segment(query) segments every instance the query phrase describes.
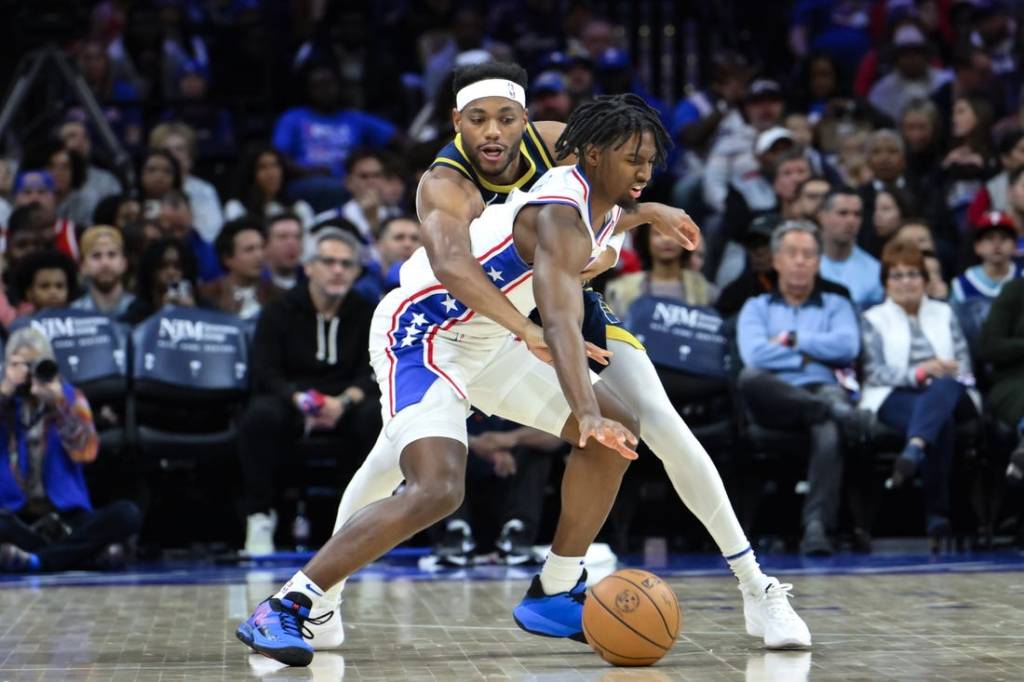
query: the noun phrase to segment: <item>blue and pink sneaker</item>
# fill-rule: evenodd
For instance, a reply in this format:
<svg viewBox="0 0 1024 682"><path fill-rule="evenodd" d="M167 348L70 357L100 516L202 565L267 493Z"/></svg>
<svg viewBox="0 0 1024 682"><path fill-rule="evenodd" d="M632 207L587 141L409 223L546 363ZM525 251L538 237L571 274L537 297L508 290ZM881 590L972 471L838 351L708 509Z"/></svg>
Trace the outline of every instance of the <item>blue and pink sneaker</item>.
<svg viewBox="0 0 1024 682"><path fill-rule="evenodd" d="M303 593L291 592L281 599L272 597L261 602L249 619L236 628L236 637L256 652L290 666L307 667L313 659L314 649L304 640L311 636L305 623L321 624L334 614L329 612L314 619L310 619L311 600Z"/></svg>

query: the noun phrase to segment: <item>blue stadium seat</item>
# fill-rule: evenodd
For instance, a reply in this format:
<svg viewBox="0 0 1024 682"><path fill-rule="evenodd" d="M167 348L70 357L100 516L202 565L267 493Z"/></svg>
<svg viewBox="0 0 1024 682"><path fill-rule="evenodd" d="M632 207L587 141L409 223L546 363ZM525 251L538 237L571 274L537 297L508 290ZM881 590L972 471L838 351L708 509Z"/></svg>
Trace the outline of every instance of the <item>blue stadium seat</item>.
<svg viewBox="0 0 1024 682"><path fill-rule="evenodd" d="M215 451L234 454L237 440L236 417L249 391L248 345L243 325L236 317L219 311L168 306L137 326L133 332L133 353L132 372L137 409L139 446L145 456L154 457L162 463L213 455Z"/></svg>

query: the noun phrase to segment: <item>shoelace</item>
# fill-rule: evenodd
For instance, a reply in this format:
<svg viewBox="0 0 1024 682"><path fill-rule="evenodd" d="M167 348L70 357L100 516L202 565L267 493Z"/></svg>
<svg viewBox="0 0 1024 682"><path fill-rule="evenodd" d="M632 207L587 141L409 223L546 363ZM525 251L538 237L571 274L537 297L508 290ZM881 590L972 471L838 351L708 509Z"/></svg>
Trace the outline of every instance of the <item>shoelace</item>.
<svg viewBox="0 0 1024 682"><path fill-rule="evenodd" d="M795 615L790 606L788 601L792 596L793 585L788 583L779 583L779 584L771 586L765 592L764 597L769 615L776 617L782 617L788 619Z"/></svg>
<svg viewBox="0 0 1024 682"><path fill-rule="evenodd" d="M330 610L314 618L305 619L305 622L315 625L323 625L330 621L334 614L334 610ZM314 634L304 623L302 629L303 636L307 639L314 639Z"/></svg>
<svg viewBox="0 0 1024 682"><path fill-rule="evenodd" d="M282 630L287 634L294 637L298 637L306 639L313 639L314 636L311 630L307 627L306 623L310 623L314 625L322 625L326 623L333 617L334 611L329 611L314 618L303 617L295 611L282 605L282 609L278 612Z"/></svg>

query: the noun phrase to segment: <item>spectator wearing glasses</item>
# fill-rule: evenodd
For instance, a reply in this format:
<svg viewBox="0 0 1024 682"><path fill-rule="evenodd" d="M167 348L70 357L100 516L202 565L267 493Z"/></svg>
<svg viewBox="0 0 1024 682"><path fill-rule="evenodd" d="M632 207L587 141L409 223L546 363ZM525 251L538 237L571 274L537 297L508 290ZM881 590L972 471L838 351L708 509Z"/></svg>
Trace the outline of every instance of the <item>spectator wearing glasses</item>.
<svg viewBox="0 0 1024 682"><path fill-rule="evenodd" d="M258 321L253 342L253 396L242 420L240 431L240 453L245 489L245 506L248 517L245 550L251 557L273 553L280 477L291 459L290 448L305 431L324 430L344 439L344 445L337 450L344 469L354 472L376 439L380 425L375 382L369 364L368 339L373 306L351 289L360 269L360 244L352 234L333 228L325 228L317 233L315 247L304 264L308 281L265 306Z"/></svg>
<svg viewBox="0 0 1024 682"><path fill-rule="evenodd" d="M895 488L914 478L919 467L924 469L928 534L935 540L949 534L950 485L956 424L958 419L975 416L980 408L980 395L975 390L968 347L959 323L950 306L925 296L925 285L929 275L922 252L909 242L896 241L886 246L883 252L881 276L886 288L886 301L865 312L863 317L864 387L860 406L877 414L880 421L904 432L907 439L904 449L895 462L890 483Z"/></svg>
<svg viewBox="0 0 1024 682"><path fill-rule="evenodd" d="M837 381L835 368L849 367L855 361L860 348L857 315L849 299L823 289L817 278L821 249L817 228L808 221L785 221L775 229L771 238L774 270L778 273L777 289L746 301L740 313L737 328L738 350L745 366L739 377L739 388L757 423L774 428L807 429L810 433L811 448L808 472L809 490L804 504L802 552L812 555L830 555L832 550L827 533L835 528L838 518L843 461L840 427L850 436L859 428L862 415L852 406L848 394Z"/></svg>

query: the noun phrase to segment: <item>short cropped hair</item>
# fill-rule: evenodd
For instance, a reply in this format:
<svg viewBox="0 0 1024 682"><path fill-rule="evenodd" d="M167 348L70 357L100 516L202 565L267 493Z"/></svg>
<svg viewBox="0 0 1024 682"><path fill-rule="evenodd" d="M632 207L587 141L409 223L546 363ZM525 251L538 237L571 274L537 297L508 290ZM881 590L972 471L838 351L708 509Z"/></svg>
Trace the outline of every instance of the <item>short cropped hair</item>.
<svg viewBox="0 0 1024 682"><path fill-rule="evenodd" d="M778 253L781 248L782 242L785 236L791 233L797 232L811 235L814 239L820 255L822 248L821 238L818 228L813 222L803 219L797 219L795 220L787 220L780 224L773 232L771 238L771 250L773 254Z"/></svg>

